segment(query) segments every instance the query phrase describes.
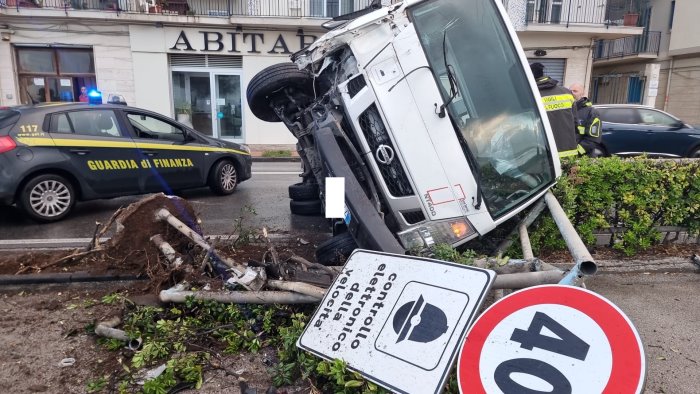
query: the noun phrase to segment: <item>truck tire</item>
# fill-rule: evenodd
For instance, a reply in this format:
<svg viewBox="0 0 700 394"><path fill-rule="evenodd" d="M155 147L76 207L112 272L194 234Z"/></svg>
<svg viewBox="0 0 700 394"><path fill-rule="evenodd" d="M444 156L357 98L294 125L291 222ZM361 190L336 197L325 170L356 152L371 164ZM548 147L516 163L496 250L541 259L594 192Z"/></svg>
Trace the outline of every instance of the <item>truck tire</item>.
<svg viewBox="0 0 700 394"><path fill-rule="evenodd" d="M315 253L317 262L324 265L332 265L343 262L358 246L349 232L347 232L337 235L326 241L325 241L318 246Z"/></svg>
<svg viewBox="0 0 700 394"><path fill-rule="evenodd" d="M213 192L220 195L227 195L233 193L238 183L237 178L237 172L234 164L228 160L220 160L210 171L208 185Z"/></svg>
<svg viewBox="0 0 700 394"><path fill-rule="evenodd" d="M319 191L318 184L312 183L305 183L297 183L289 186L288 190L289 194L289 198L296 201L304 201L315 200L319 199Z"/></svg>
<svg viewBox="0 0 700 394"><path fill-rule="evenodd" d="M323 213L323 209L322 202L318 200L300 201L290 200L290 209L293 214L301 215L306 216L310 216L319 215Z"/></svg>
<svg viewBox="0 0 700 394"><path fill-rule="evenodd" d="M293 63L280 63L265 68L253 77L248 86L246 94L249 107L255 116L264 121L271 122L279 122L281 121L270 105L276 93L280 92L285 88L290 88L297 89L302 93L313 97L313 79L309 73L301 70Z"/></svg>
<svg viewBox="0 0 700 394"><path fill-rule="evenodd" d="M73 185L65 178L61 176L53 174L43 174L30 179L21 190L18 202L21 208L33 219L40 222L55 222L65 217L70 211L75 203L76 197Z"/></svg>

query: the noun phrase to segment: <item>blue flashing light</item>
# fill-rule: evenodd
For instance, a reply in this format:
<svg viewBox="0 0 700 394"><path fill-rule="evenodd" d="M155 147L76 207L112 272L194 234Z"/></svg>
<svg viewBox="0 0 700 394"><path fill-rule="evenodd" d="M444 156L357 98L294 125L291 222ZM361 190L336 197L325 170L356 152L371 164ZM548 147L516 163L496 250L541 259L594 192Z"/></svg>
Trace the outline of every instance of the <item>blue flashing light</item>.
<svg viewBox="0 0 700 394"><path fill-rule="evenodd" d="M95 89L93 89L88 92L88 102L91 104L102 104L102 93Z"/></svg>

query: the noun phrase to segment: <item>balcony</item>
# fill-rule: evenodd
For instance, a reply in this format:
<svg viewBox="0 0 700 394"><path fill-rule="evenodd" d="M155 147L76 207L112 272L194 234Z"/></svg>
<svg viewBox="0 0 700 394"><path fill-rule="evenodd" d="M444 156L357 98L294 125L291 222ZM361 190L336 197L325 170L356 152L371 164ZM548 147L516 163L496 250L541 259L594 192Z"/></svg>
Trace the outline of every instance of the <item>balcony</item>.
<svg viewBox="0 0 700 394"><path fill-rule="evenodd" d="M630 36L613 40L597 40L594 47L593 60L595 64L629 63L641 61L658 57L660 44L661 32L657 31L650 31L638 36Z"/></svg>
<svg viewBox="0 0 700 394"><path fill-rule="evenodd" d="M20 14L23 10L38 9L69 11L99 11L129 14L148 14L218 17L228 18L245 16L260 17L323 18L328 18L355 11L368 7L372 0L0 0L0 9L16 10Z"/></svg>
<svg viewBox="0 0 700 394"><path fill-rule="evenodd" d="M505 6L516 30L525 31L588 33L595 33L604 35L608 37L619 37L627 35L641 34L640 19L641 10L645 10L648 0L503 0Z"/></svg>

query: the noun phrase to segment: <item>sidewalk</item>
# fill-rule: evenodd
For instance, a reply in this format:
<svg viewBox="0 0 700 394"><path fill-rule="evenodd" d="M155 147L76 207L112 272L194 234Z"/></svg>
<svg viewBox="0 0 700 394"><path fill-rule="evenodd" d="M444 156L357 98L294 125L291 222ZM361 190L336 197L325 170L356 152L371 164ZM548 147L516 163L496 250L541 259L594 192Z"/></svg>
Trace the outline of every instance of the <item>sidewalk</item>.
<svg viewBox="0 0 700 394"><path fill-rule="evenodd" d="M296 145L292 144L249 144L253 161L260 162L292 162L299 161L300 159L296 150Z"/></svg>

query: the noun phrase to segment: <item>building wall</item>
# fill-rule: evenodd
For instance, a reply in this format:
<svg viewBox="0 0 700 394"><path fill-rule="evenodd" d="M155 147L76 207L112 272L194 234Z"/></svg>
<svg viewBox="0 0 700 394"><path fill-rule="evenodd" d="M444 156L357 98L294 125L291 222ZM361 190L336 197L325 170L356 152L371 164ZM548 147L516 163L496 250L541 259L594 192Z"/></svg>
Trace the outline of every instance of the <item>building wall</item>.
<svg viewBox="0 0 700 394"><path fill-rule="evenodd" d="M18 94L16 86L16 75L14 72L14 62L10 43L6 41L0 41L0 105L14 105L18 103Z"/></svg>
<svg viewBox="0 0 700 394"><path fill-rule="evenodd" d="M128 102L133 102L135 97L134 84L132 72L133 66L127 27L122 25L93 22L89 24L58 22L42 22L38 21L34 23L11 23L11 29L16 32L11 36L10 41L0 41L0 89L2 93L0 100L0 105L18 105L20 101L14 64L14 55L11 44L42 44L83 45L92 47L98 88L102 91L105 98L111 93L117 93L123 95Z"/></svg>
<svg viewBox="0 0 700 394"><path fill-rule="evenodd" d="M700 55L692 57L679 59L674 57L673 69L672 73L667 105L667 111L673 114L688 123L695 124L700 124Z"/></svg>
<svg viewBox="0 0 700 394"><path fill-rule="evenodd" d="M671 36L669 51L672 56L681 55L692 53L700 53L700 23L698 23L698 16L700 16L700 1L694 0L676 0L673 27L673 32Z"/></svg>
<svg viewBox="0 0 700 394"><path fill-rule="evenodd" d="M574 83L583 83L587 89L590 82L590 74L592 65L591 54L591 40L585 36L577 36L565 34L537 33L533 32L517 32L522 45L528 58L535 58L534 52L539 49L544 50L548 53L544 58L566 58L566 66L563 85L567 87Z"/></svg>
<svg viewBox="0 0 700 394"><path fill-rule="evenodd" d="M246 102L243 106L245 127L247 131L246 139L246 143L251 144L296 144L296 139L282 123L272 123L263 121L254 116ZM255 70L261 70L266 67L287 60L276 57L254 57L244 56L243 61L242 92L245 92L250 81L255 75ZM245 103L246 98L244 93L243 99Z"/></svg>
<svg viewBox="0 0 700 394"><path fill-rule="evenodd" d="M670 44L671 30L669 27L669 23L671 16L671 0L654 0L652 3L652 14L649 26L649 31L659 31L661 34L659 48L659 58L663 58L667 57Z"/></svg>

